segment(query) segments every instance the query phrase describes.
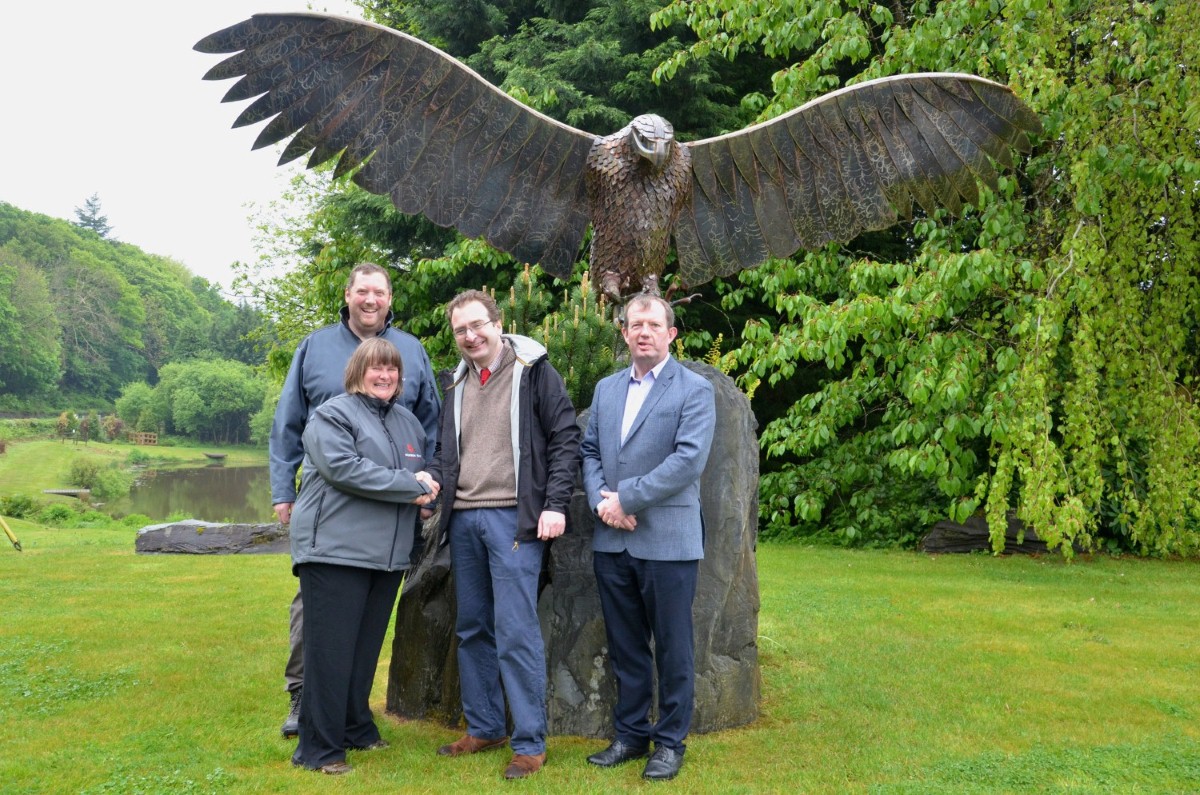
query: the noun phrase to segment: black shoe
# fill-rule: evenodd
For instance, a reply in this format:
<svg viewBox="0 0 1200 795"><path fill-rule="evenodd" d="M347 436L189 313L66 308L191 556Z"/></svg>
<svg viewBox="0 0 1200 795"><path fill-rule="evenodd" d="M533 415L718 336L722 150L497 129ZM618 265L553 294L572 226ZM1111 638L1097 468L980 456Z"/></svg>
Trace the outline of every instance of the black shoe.
<svg viewBox="0 0 1200 795"><path fill-rule="evenodd" d="M649 751L648 746L637 747L626 744L619 740L614 740L607 748L587 757L587 761L592 764L603 767L612 767L634 759L645 757Z"/></svg>
<svg viewBox="0 0 1200 795"><path fill-rule="evenodd" d="M647 763L643 772L643 778L650 780L669 780L674 778L680 771L683 761L683 752L660 746L655 751Z"/></svg>
<svg viewBox="0 0 1200 795"><path fill-rule="evenodd" d="M302 691L302 687L294 690L290 691L290 703L289 712L281 728L281 734L285 739L298 736L299 730L299 722Z"/></svg>

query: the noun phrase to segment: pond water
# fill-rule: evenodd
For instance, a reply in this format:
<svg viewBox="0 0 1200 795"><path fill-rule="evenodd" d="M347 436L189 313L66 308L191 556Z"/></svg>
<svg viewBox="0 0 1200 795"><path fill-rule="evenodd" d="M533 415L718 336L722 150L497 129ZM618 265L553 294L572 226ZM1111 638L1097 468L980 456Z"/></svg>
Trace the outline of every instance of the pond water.
<svg viewBox="0 0 1200 795"><path fill-rule="evenodd" d="M212 465L206 467L150 470L140 473L128 497L113 501L104 506L104 511L119 515L141 513L156 521L163 521L172 514L182 513L199 520L214 522L265 522L274 520L271 504L268 466L229 467Z"/></svg>

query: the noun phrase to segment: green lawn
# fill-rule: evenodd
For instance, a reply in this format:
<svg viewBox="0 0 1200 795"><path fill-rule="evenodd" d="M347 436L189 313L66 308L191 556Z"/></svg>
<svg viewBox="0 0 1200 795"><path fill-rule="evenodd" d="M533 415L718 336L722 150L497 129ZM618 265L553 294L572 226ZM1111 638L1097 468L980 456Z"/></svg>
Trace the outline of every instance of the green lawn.
<svg viewBox="0 0 1200 795"><path fill-rule="evenodd" d="M1200 791L1200 568L1198 564L1098 558L1065 564L1053 558L924 555L765 545L759 551L762 603L760 642L764 694L761 719L742 729L692 737L682 777L664 787L676 792L1075 793ZM290 767L291 748L276 732L285 708L281 671L286 649L287 606L296 586L283 556L137 556L128 530L61 530L10 521L26 552L0 547L0 791L16 793L356 792L620 792L644 786L638 764L602 771L584 763L601 741L552 736L547 768L527 782L502 782L506 752L452 760L436 757L435 748L459 733L442 725L379 718L389 750L350 756L356 772L337 780ZM374 701L381 711L388 663L381 660Z"/></svg>

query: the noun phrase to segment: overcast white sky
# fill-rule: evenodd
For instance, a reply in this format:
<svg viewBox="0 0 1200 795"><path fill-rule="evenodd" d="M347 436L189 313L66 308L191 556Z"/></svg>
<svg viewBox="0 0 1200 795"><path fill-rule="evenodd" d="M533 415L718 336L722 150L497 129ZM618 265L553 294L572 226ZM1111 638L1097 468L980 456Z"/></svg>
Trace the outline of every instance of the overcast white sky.
<svg viewBox="0 0 1200 795"><path fill-rule="evenodd" d="M182 262L193 272L228 288L232 279L231 262L255 260L248 203L266 204L284 191L290 171L276 167L279 148L249 149L263 124L232 131L233 120L249 102L223 104L219 101L233 81L209 82L200 79L221 57L194 52L192 45L204 36L260 12L308 11L305 0L198 0L180 4L153 0L62 0L47 2L11 2L0 11L0 105L0 200L26 210L68 220L96 192L116 238ZM314 0L312 10L362 17L348 0Z"/></svg>

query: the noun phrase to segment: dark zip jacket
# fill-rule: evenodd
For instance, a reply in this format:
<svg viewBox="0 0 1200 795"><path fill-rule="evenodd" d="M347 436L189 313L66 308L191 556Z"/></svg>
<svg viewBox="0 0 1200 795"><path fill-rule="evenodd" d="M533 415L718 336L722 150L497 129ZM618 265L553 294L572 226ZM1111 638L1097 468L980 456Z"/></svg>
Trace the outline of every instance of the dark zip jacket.
<svg viewBox="0 0 1200 795"><path fill-rule="evenodd" d="M515 357L510 412L512 416L514 469L516 476L518 520L514 541L528 541L536 538L539 516L544 509L567 514L579 471L581 431L577 424L576 413L561 376L548 361L545 348L535 340L519 335L502 335L513 346ZM428 471L441 486L440 544L448 540L447 530L455 498L459 469L459 447L462 392L457 388L467 376L468 364L461 360L446 391L436 453Z"/></svg>

